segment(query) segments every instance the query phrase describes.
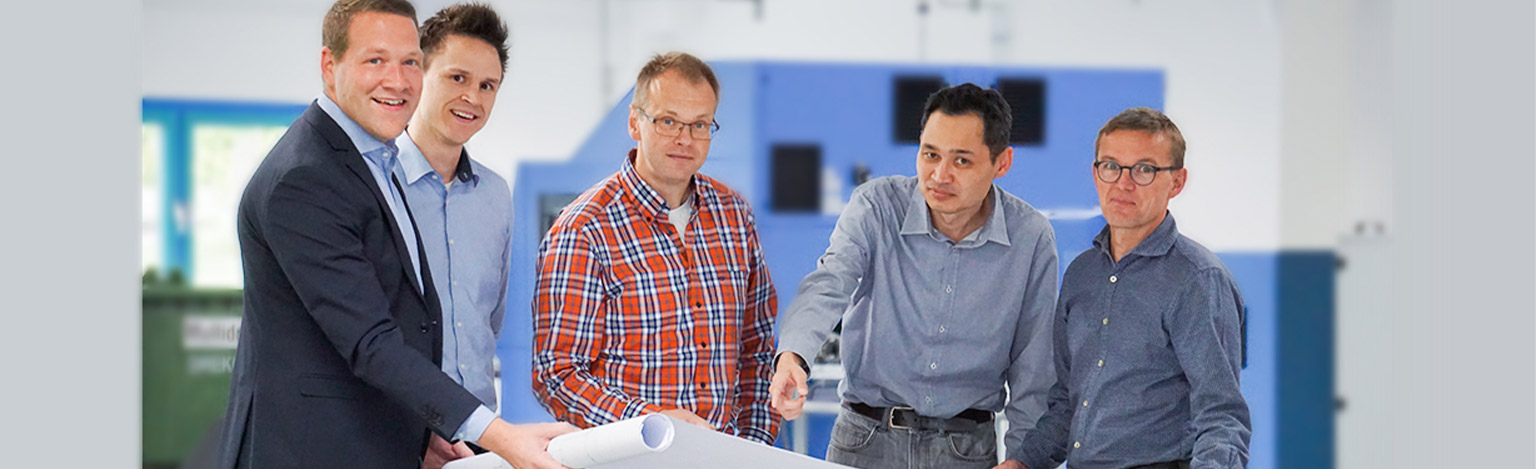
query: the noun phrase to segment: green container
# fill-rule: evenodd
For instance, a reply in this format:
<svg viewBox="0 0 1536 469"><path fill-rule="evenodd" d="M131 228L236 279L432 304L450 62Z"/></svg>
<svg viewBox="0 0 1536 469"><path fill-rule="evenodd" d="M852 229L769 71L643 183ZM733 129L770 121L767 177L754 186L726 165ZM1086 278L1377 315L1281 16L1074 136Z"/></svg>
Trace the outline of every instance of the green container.
<svg viewBox="0 0 1536 469"><path fill-rule="evenodd" d="M242 295L239 289L196 289L175 286L145 285L142 297L142 358L143 362L142 399L142 454L144 468L177 467L200 445L213 444L219 430L215 425L226 411L242 307Z"/></svg>

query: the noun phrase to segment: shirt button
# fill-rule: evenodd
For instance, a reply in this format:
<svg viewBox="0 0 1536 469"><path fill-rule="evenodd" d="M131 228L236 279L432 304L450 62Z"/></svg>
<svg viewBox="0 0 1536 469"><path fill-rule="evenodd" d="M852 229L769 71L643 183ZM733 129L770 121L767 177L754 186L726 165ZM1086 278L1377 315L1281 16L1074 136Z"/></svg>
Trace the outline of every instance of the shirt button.
<svg viewBox="0 0 1536 469"><path fill-rule="evenodd" d="M461 369L467 369L467 365L463 364L460 364L459 367Z"/></svg>
<svg viewBox="0 0 1536 469"><path fill-rule="evenodd" d="M455 327L461 328L463 327L463 323L461 322L456 322L455 325Z"/></svg>
<svg viewBox="0 0 1536 469"><path fill-rule="evenodd" d="M1098 366L1101 367L1104 365L1104 361L1102 359L1098 361Z"/></svg>
<svg viewBox="0 0 1536 469"><path fill-rule="evenodd" d="M932 401L931 397L925 397L925 402L930 402Z"/></svg>
<svg viewBox="0 0 1536 469"><path fill-rule="evenodd" d="M1086 408L1086 407L1090 406L1089 405L1088 401L1083 401L1082 406Z"/></svg>
<svg viewBox="0 0 1536 469"><path fill-rule="evenodd" d="M941 325L938 330L939 333L945 333L946 331L946 327Z"/></svg>
<svg viewBox="0 0 1536 469"><path fill-rule="evenodd" d="M1112 284L1113 283L1117 282L1117 276L1113 275L1112 274L1109 278L1109 280Z"/></svg>
<svg viewBox="0 0 1536 469"><path fill-rule="evenodd" d="M937 365L936 362L930 364L930 369L936 369Z"/></svg>
<svg viewBox="0 0 1536 469"><path fill-rule="evenodd" d="M1080 442L1075 442L1074 445L1074 449L1079 448L1080 448L1081 444Z"/></svg>
<svg viewBox="0 0 1536 469"><path fill-rule="evenodd" d="M952 290L951 286L946 286L945 288L945 292L947 293L951 293L952 291Z"/></svg>
<svg viewBox="0 0 1536 469"><path fill-rule="evenodd" d="M1103 319L1102 322L1103 325L1107 325L1108 320L1107 317Z"/></svg>
<svg viewBox="0 0 1536 469"><path fill-rule="evenodd" d="M449 239L448 242L449 245L453 245L454 244L454 240L453 239Z"/></svg>

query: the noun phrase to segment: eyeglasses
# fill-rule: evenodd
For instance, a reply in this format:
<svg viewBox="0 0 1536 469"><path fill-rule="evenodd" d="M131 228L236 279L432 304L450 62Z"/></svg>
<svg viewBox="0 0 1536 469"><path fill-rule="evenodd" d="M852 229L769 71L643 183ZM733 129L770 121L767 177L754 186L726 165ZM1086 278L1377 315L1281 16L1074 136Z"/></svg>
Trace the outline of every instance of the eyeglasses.
<svg viewBox="0 0 1536 469"><path fill-rule="evenodd" d="M658 133L664 136L671 137L678 137L684 128L688 129L692 138L700 140L709 140L721 128L717 121L685 123L672 118L654 118L645 113L641 108L633 108L642 116L654 124Z"/></svg>
<svg viewBox="0 0 1536 469"><path fill-rule="evenodd" d="M1136 185L1145 186L1151 184L1154 180L1158 172L1182 169L1180 166L1158 167L1149 163L1139 163L1129 166L1124 166L1112 161L1097 161L1092 164L1096 169L1096 175L1101 181L1112 184L1119 180L1124 170L1130 170L1131 179Z"/></svg>

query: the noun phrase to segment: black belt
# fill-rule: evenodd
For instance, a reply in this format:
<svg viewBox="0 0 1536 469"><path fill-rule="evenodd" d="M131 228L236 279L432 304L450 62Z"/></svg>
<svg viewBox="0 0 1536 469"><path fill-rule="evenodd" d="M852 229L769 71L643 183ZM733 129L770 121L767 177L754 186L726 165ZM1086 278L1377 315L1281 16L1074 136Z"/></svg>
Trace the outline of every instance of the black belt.
<svg viewBox="0 0 1536 469"><path fill-rule="evenodd" d="M891 428L900 429L945 431L956 432L970 432L991 421L993 416L992 412L976 409L968 409L951 418L941 418L921 416L910 407L874 407L855 402L846 402L844 406L857 413L880 421Z"/></svg>
<svg viewBox="0 0 1536 469"><path fill-rule="evenodd" d="M1177 461L1170 461L1134 466L1127 469L1186 469L1190 468L1191 461L1187 460L1181 460Z"/></svg>

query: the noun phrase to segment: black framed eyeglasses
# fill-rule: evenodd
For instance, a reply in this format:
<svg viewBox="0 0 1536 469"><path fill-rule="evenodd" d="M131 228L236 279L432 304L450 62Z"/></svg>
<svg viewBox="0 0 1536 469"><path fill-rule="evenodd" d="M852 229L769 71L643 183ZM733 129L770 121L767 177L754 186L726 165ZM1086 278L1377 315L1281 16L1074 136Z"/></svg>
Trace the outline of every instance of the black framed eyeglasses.
<svg viewBox="0 0 1536 469"><path fill-rule="evenodd" d="M710 140L720 128L718 121L685 123L672 118L654 118L650 116L642 109L635 107L634 109L642 116L654 124L658 133L664 136L671 137L678 137L684 128L688 129L692 138L700 140Z"/></svg>
<svg viewBox="0 0 1536 469"><path fill-rule="evenodd" d="M1118 181L1125 170L1130 170L1132 180L1136 185L1145 186L1151 184L1155 179L1158 172L1183 169L1179 166L1159 167L1149 163L1139 163L1129 166L1123 166L1113 161L1101 160L1093 163L1097 177L1105 183L1114 183Z"/></svg>

